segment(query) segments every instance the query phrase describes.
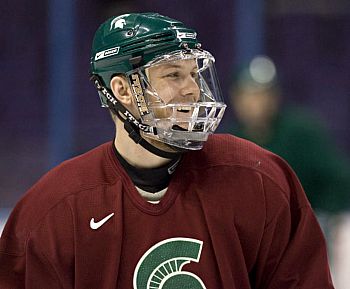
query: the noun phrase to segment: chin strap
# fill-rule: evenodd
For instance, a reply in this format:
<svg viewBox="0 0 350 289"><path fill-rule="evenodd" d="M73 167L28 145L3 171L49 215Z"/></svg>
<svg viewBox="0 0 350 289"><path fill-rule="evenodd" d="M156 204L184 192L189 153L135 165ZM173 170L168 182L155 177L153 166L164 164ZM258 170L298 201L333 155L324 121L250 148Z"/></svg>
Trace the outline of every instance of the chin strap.
<svg viewBox="0 0 350 289"><path fill-rule="evenodd" d="M152 145L148 142L141 136L139 131L129 122L124 120L124 127L127 132L128 132L129 136L135 143L140 145L147 150L156 155L164 158L173 159L178 157L182 152L170 152L164 151ZM118 117L121 119L121 116Z"/></svg>
<svg viewBox="0 0 350 289"><path fill-rule="evenodd" d="M124 123L124 127L127 132L129 136L135 143L140 145L147 150L156 155L165 158L172 159L178 157L181 153L186 152L183 150L176 152L170 152L164 151L152 145L148 142L141 136L140 131L157 135L157 131L155 127L143 124L133 116L131 112L126 109L114 96L106 87L104 87L98 75L92 75L90 79L95 85L99 93L102 94L107 101L106 103L111 111Z"/></svg>

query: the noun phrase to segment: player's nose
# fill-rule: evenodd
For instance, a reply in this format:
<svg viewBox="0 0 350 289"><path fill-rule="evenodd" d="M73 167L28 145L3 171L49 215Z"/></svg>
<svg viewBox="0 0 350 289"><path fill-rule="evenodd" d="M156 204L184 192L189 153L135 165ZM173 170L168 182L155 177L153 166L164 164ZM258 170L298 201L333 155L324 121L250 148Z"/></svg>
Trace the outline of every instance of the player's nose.
<svg viewBox="0 0 350 289"><path fill-rule="evenodd" d="M190 75L184 79L180 90L180 93L183 98L185 98L185 101L197 102L199 99L200 94L200 90L195 78L194 78Z"/></svg>

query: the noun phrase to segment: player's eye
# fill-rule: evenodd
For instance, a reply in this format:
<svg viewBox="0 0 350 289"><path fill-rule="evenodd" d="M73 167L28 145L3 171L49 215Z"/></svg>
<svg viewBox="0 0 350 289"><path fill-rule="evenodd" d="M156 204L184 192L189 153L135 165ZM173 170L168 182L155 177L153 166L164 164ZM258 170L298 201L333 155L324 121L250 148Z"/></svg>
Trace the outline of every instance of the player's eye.
<svg viewBox="0 0 350 289"><path fill-rule="evenodd" d="M165 74L164 78L165 77L166 78L176 78L180 77L180 73L176 71L173 72L172 72Z"/></svg>
<svg viewBox="0 0 350 289"><path fill-rule="evenodd" d="M197 79L198 77L198 72L191 72L191 77Z"/></svg>

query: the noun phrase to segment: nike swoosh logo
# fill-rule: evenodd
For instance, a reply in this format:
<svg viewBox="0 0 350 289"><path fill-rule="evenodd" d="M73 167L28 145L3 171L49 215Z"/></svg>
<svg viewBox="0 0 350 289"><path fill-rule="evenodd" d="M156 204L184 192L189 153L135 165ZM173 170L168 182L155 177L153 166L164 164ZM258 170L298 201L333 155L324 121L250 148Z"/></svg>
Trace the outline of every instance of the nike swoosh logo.
<svg viewBox="0 0 350 289"><path fill-rule="evenodd" d="M118 46L119 47L114 47L103 51L97 52L95 56L95 61L105 58L110 56L115 55L119 53L120 47Z"/></svg>
<svg viewBox="0 0 350 289"><path fill-rule="evenodd" d="M90 221L90 228L94 230L98 229L99 228L104 224L111 218L114 216L114 213L112 213L110 214L101 220L97 222L96 223L94 218L93 217Z"/></svg>
<svg viewBox="0 0 350 289"><path fill-rule="evenodd" d="M95 61L100 59L104 57L104 51L96 53L95 57Z"/></svg>

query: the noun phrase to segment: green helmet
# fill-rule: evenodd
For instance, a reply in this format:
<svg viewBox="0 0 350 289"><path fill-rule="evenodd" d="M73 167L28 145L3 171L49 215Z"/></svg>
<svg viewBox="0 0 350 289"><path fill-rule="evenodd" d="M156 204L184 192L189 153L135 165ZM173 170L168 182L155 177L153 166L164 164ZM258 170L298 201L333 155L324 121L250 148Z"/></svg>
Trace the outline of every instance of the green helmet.
<svg viewBox="0 0 350 289"><path fill-rule="evenodd" d="M107 107L124 122L124 126L132 139L150 151L162 157L172 157L172 154L160 150L149 143L145 139L153 139L166 144L178 151L200 149L211 133L217 128L226 107L222 99L214 65L215 59L210 53L202 49L197 39L197 33L192 29L186 27L179 21L154 13L133 13L110 18L99 27L93 40L91 60L91 78L97 88L103 108ZM139 116L134 115L119 102L111 90L110 81L115 75L124 75L127 79L137 106ZM151 80L152 69L172 64L178 71L161 78L162 83ZM186 81L186 90L192 90L184 95L174 88L182 87ZM170 80L173 84L168 87L164 79Z"/></svg>
<svg viewBox="0 0 350 289"><path fill-rule="evenodd" d="M156 13L133 13L110 18L99 27L95 34L92 47L91 64L91 72L98 75L102 78L104 86L109 87L110 80L113 75L122 73L124 74L138 66L142 66L153 59L162 54L183 48L199 48L200 46L196 38L197 34L193 29L186 28L183 23L165 16L160 15Z"/></svg>

